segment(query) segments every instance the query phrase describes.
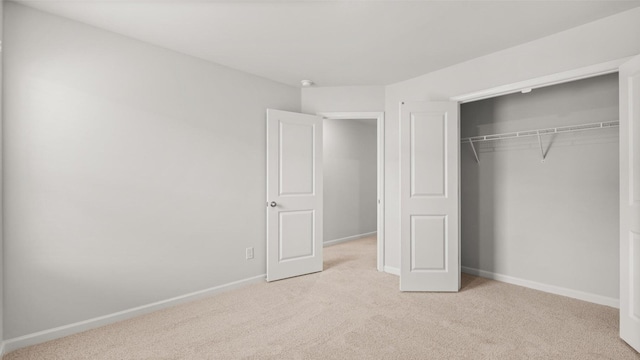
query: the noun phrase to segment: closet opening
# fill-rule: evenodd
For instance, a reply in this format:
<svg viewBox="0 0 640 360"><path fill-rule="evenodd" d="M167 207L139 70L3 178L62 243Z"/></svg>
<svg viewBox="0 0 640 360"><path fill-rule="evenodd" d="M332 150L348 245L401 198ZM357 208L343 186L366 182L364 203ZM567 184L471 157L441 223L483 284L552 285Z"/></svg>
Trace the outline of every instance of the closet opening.
<svg viewBox="0 0 640 360"><path fill-rule="evenodd" d="M612 73L556 85L464 103L460 106L461 152L461 259L463 272L504 281L614 307L618 305L619 283L619 142L618 122L619 112L618 73Z"/></svg>
<svg viewBox="0 0 640 360"><path fill-rule="evenodd" d="M323 113L318 115L324 116L323 125L323 227L324 246L329 246L354 241L349 248L357 258L360 251L375 255L377 259L371 265L381 271L383 270L383 183L383 142L384 121L382 113ZM326 259L325 266L331 266L330 259Z"/></svg>

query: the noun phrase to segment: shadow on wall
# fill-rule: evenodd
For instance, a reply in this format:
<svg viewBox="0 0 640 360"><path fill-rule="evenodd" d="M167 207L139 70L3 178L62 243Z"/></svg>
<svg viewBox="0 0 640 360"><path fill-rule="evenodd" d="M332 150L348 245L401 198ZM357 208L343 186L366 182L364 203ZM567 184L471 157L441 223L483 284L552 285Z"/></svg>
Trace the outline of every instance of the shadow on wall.
<svg viewBox="0 0 640 360"><path fill-rule="evenodd" d="M495 163L492 159L482 158L482 164L477 162L470 144L462 142L460 152L461 158L461 250L462 266L476 269L480 269L484 265L492 266L494 262L495 247L494 240L494 222L482 222L480 218L495 218L495 192L496 182L494 176L494 167ZM461 129L462 137L475 136L478 132L469 133L463 122L473 118L493 119L495 115L495 108L491 102L478 103L472 107L461 105ZM479 149L476 143L476 150L480 156ZM482 178L479 174L482 166ZM481 264L482 259L485 264Z"/></svg>

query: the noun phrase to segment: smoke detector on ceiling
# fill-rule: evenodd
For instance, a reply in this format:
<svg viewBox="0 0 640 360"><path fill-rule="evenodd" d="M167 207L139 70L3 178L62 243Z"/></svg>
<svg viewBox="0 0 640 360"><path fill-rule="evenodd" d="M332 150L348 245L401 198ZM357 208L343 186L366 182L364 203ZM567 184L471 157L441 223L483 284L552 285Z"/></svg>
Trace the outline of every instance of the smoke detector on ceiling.
<svg viewBox="0 0 640 360"><path fill-rule="evenodd" d="M301 85L304 87L310 87L315 84L314 83L312 80L301 80Z"/></svg>

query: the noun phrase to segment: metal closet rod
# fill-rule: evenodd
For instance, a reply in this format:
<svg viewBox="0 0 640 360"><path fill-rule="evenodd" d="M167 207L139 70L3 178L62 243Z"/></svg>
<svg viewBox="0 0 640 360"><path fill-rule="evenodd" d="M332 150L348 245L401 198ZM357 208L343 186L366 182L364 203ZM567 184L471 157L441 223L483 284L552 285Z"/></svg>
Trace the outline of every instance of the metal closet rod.
<svg viewBox="0 0 640 360"><path fill-rule="evenodd" d="M541 129L495 134L463 138L462 137L461 142L467 142L470 144L477 162L479 163L479 159L473 142L479 142L499 140L524 137L537 136L542 156L542 162L544 162L546 156L543 149L542 144L541 135L547 135L561 133L566 133L600 129L616 127L619 126L619 120L603 122L576 125Z"/></svg>

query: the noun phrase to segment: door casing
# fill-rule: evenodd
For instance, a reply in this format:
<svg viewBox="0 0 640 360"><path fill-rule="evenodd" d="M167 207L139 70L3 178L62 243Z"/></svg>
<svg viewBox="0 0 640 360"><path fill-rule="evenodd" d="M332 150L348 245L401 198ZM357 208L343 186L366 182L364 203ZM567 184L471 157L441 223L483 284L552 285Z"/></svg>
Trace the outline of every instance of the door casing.
<svg viewBox="0 0 640 360"><path fill-rule="evenodd" d="M620 337L637 351L640 351L640 292L638 288L640 281L640 252L638 248L640 241L640 77L640 55L621 66L619 88L620 100L620 225Z"/></svg>

